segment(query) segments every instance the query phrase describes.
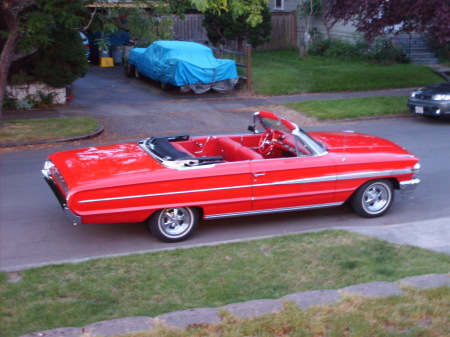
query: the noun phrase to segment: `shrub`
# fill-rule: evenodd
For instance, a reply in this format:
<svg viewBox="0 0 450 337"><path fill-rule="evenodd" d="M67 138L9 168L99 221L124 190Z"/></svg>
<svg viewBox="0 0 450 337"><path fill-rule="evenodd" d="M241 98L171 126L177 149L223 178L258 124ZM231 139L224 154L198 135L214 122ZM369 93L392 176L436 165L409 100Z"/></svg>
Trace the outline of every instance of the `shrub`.
<svg viewBox="0 0 450 337"><path fill-rule="evenodd" d="M42 91L39 91L35 94L30 94L25 97L21 99L17 99L13 97L6 97L3 103L3 108L6 110L26 110L28 111L34 108L45 108L53 106L55 103L55 99L57 94L55 92L51 92L48 94L43 93Z"/></svg>
<svg viewBox="0 0 450 337"><path fill-rule="evenodd" d="M390 39L383 37L379 37L374 40L367 52L368 59L379 62L396 63L407 63L408 59L402 50L402 49L395 45Z"/></svg>
<svg viewBox="0 0 450 337"><path fill-rule="evenodd" d="M310 54L317 56L324 56L325 51L329 49L331 42L331 40L329 39L320 39L318 40L314 40L309 50Z"/></svg>
<svg viewBox="0 0 450 337"><path fill-rule="evenodd" d="M407 58L401 49L394 44L387 38L381 37L376 39L371 43L367 42L366 40L360 39L354 43L338 39L334 39L318 40L313 43L310 49L310 53L313 55L330 57L347 60L364 60L389 63L407 63Z"/></svg>
<svg viewBox="0 0 450 337"><path fill-rule="evenodd" d="M34 104L26 99L17 99L15 102L15 108L18 110L26 110L28 111L32 109Z"/></svg>
<svg viewBox="0 0 450 337"><path fill-rule="evenodd" d="M439 60L439 64L448 65L450 65L450 42L448 42L445 45L439 44L433 41L429 41L430 44L434 53L435 53Z"/></svg>
<svg viewBox="0 0 450 337"><path fill-rule="evenodd" d="M75 80L85 74L88 68L88 63L86 57L86 50L77 31L60 28L52 30L51 39L51 43L44 48L40 48L37 52L12 64L9 73L8 83L17 83L43 82L55 88L62 88L70 84Z"/></svg>

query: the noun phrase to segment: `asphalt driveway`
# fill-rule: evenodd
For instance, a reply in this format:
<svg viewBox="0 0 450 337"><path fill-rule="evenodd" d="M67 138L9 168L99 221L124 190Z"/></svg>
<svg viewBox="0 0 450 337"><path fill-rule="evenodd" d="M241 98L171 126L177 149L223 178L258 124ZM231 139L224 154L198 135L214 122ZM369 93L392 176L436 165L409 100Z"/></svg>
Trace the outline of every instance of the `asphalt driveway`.
<svg viewBox="0 0 450 337"><path fill-rule="evenodd" d="M102 68L93 64L85 77L77 80L73 85L74 95L74 101L64 106L56 107L47 113L56 116L88 115L97 118L104 124L106 132L103 137L111 140L118 139L133 139L164 134L180 134L188 132L192 135L199 135L207 133L229 133L242 132L251 119L251 114L263 106L270 106L271 110L275 109L274 105L288 102L318 99L327 99L351 97L380 96L406 96L411 89L382 90L378 91L293 95L269 97L251 96L242 91L236 90L228 94L219 94L212 91L199 95L192 93L181 93L177 87L167 91L162 90L159 83L148 79L126 78L122 66ZM291 115L288 108L284 108L281 114L287 118L291 118L300 125L315 125L320 124L311 119L306 118L296 113Z"/></svg>

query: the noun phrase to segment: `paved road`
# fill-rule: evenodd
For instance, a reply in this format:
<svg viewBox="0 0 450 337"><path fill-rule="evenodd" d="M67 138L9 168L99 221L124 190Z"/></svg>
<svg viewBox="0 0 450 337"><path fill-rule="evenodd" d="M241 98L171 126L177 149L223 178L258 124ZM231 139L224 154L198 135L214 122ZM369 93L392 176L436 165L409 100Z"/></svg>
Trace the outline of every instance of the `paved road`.
<svg viewBox="0 0 450 337"><path fill-rule="evenodd" d="M314 230L323 228L351 226L357 230L362 226L387 232L396 226L412 223L420 229L424 237L439 229L438 240L430 248L449 252L450 198L450 144L447 140L450 123L443 121L431 121L419 118L403 118L304 126L305 130L354 130L388 138L403 146L420 157L423 167L421 174L422 182L415 193L407 195L397 195L392 210L384 217L369 220L359 218L345 206L332 209L218 220L203 222L195 236L187 242L167 245L148 235L141 224L118 224L71 226L41 176L40 170L47 155L56 151L111 142L134 140L157 134L180 133L192 130L191 134L244 132L255 106L277 103L282 100L312 99L310 95L269 98L251 98L231 96L186 96L174 100L174 92L166 93L157 100L145 101L146 93L141 91L141 103L123 101L119 103L114 101L118 95L98 99L96 91L91 87L91 100L103 100L104 104L94 106L81 104L78 100L68 107L55 109L44 113L65 116L77 114L94 115L107 125L107 133L98 138L87 141L0 152L0 270L14 270L51 263L70 262L97 257L175 248ZM139 81L134 83L144 90L155 90L154 84ZM346 93L346 97L362 93ZM108 87L108 81L98 81ZM393 95L402 91L388 91ZM435 240L435 236L426 241Z"/></svg>

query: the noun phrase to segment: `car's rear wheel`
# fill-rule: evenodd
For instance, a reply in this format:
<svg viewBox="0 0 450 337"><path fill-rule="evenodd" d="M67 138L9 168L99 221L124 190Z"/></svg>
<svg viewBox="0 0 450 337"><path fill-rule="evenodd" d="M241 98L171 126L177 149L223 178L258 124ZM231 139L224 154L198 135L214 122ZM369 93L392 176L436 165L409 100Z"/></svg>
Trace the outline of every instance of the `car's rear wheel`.
<svg viewBox="0 0 450 337"><path fill-rule="evenodd" d="M389 180L375 180L367 182L360 187L353 196L351 200L351 205L356 213L363 217L369 218L381 216L388 211L393 202L394 196L394 192L392 184Z"/></svg>
<svg viewBox="0 0 450 337"><path fill-rule="evenodd" d="M185 240L191 236L195 231L197 227L199 215L196 209L188 207L175 207L173 208L168 208L157 211L150 217L147 223L147 226L150 231L155 237L164 242L177 242Z"/></svg>

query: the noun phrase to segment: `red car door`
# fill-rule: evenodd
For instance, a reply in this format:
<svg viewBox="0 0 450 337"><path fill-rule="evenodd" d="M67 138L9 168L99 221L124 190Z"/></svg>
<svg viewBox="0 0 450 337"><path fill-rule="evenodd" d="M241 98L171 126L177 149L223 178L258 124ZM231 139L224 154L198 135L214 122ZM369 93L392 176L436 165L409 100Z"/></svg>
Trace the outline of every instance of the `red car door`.
<svg viewBox="0 0 450 337"><path fill-rule="evenodd" d="M253 211L274 210L305 209L318 207L335 206L341 203L335 204L334 196L336 185L336 166L331 154L321 156L297 157L288 158L270 159L250 162L252 174L253 192Z"/></svg>

